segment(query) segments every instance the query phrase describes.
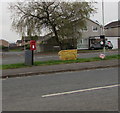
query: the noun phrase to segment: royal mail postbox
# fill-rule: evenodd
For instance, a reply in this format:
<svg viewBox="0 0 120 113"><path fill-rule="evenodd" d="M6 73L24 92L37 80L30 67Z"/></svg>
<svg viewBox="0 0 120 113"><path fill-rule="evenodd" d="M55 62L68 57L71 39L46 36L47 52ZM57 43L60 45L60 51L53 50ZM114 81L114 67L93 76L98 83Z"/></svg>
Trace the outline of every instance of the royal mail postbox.
<svg viewBox="0 0 120 113"><path fill-rule="evenodd" d="M30 50L36 50L36 41L35 40L31 40L30 43Z"/></svg>

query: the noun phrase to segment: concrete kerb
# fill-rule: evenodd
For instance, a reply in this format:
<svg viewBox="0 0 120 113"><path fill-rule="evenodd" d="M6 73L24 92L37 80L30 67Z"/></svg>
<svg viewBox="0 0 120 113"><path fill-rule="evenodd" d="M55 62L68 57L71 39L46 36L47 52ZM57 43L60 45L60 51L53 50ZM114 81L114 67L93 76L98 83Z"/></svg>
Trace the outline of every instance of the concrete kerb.
<svg viewBox="0 0 120 113"><path fill-rule="evenodd" d="M32 72L22 73L9 75L5 75L0 77L2 79L10 78L19 77L31 76L43 74L50 74L55 73L64 72L77 71L90 70L94 69L105 68L118 67L118 65L111 65L113 66L109 65L107 66L102 66L92 67L88 67L80 69L69 69L59 70L51 71L41 72L43 71L39 72Z"/></svg>

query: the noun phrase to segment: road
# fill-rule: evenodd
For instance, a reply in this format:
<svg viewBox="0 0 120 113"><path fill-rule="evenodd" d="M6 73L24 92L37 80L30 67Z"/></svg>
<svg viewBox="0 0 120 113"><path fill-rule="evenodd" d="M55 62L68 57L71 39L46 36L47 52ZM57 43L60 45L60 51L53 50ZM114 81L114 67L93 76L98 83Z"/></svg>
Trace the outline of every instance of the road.
<svg viewBox="0 0 120 113"><path fill-rule="evenodd" d="M9 64L20 63L24 63L25 58L24 53L25 52L4 52L6 53L2 53L4 54L2 58L2 64ZM34 61L40 61L55 60L59 60L59 56L56 54L35 54L34 57ZM83 58L98 57L99 56L101 52L92 52L90 53L78 53L78 58ZM110 51L105 53L107 54L105 55L111 55L118 54L118 51Z"/></svg>
<svg viewBox="0 0 120 113"><path fill-rule="evenodd" d="M109 68L103 69L89 70L74 72L69 72L50 74L35 76L28 77L14 78L5 79L4 78L2 88L3 86L3 111L16 111L14 110L21 111L118 111L118 69L117 67L115 68Z"/></svg>

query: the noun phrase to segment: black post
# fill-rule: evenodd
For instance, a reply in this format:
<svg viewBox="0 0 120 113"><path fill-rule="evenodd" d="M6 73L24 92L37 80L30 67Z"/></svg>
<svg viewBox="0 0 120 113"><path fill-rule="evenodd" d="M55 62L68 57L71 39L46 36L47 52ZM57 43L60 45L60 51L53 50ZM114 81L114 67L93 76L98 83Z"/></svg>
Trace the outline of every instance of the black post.
<svg viewBox="0 0 120 113"><path fill-rule="evenodd" d="M88 46L89 50L91 45L91 40L89 36L89 40L88 44L89 48Z"/></svg>
<svg viewBox="0 0 120 113"><path fill-rule="evenodd" d="M120 50L120 38L118 38L118 50Z"/></svg>
<svg viewBox="0 0 120 113"><path fill-rule="evenodd" d="M34 50L32 50L32 65L34 65Z"/></svg>
<svg viewBox="0 0 120 113"><path fill-rule="evenodd" d="M102 39L103 43L103 47L105 47L105 35L100 35L100 39Z"/></svg>
<svg viewBox="0 0 120 113"><path fill-rule="evenodd" d="M103 52L105 56L105 35L100 35L100 39L102 39L103 43Z"/></svg>

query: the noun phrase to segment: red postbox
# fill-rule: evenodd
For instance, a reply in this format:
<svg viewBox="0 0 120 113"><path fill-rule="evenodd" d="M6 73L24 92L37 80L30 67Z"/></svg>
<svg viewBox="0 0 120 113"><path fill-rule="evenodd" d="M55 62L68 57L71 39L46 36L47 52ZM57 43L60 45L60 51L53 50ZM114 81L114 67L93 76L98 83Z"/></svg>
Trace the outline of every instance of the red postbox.
<svg viewBox="0 0 120 113"><path fill-rule="evenodd" d="M35 40L31 40L30 43L30 50L36 50L36 41Z"/></svg>

